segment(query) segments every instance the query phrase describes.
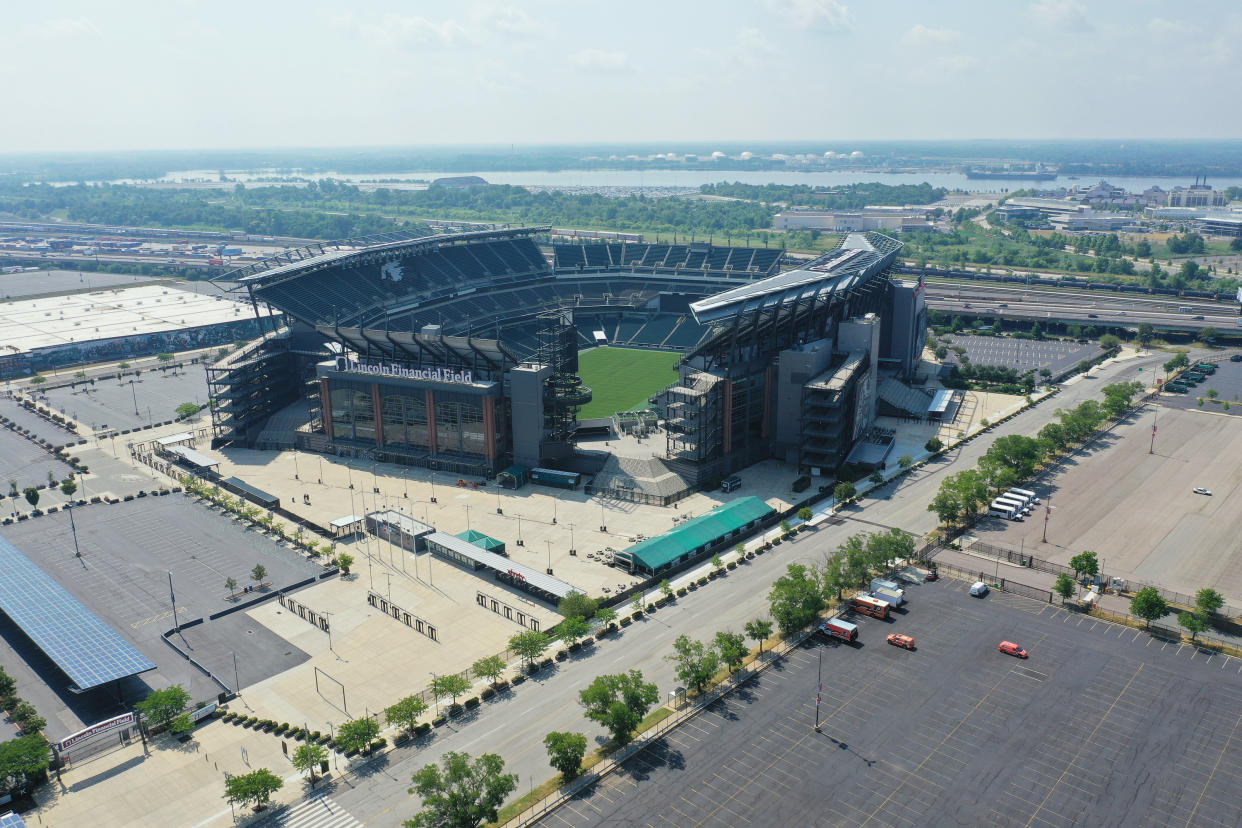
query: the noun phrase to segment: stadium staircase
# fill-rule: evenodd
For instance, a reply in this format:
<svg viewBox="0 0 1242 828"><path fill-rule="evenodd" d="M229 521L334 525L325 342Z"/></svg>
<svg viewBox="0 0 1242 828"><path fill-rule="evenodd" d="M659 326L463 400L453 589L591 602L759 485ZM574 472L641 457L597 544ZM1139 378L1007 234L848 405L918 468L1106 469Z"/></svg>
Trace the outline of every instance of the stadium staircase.
<svg viewBox="0 0 1242 828"><path fill-rule="evenodd" d="M295 445L295 433L299 427L305 426L311 419L310 404L305 400L300 400L282 409L270 417L257 438L255 445L258 450L280 450L293 449Z"/></svg>

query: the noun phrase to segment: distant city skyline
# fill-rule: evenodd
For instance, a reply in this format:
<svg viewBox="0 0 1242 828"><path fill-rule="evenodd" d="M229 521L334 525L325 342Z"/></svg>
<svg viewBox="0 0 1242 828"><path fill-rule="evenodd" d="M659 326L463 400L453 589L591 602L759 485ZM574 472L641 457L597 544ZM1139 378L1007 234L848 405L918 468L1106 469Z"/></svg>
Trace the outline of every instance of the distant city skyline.
<svg viewBox="0 0 1242 828"><path fill-rule="evenodd" d="M1242 6L1227 0L1028 0L1003 4L971 1L865 3L860 0L732 0L711 4L606 3L601 0L455 3L314 2L310 3L182 0L165 4L55 1L9 7L0 37L0 69L10 79L0 152L106 152L132 150L457 145L603 144L822 141L827 151L850 152L849 141L940 139L1228 139L1242 137L1242 112L1233 103L1232 79L1242 75Z"/></svg>

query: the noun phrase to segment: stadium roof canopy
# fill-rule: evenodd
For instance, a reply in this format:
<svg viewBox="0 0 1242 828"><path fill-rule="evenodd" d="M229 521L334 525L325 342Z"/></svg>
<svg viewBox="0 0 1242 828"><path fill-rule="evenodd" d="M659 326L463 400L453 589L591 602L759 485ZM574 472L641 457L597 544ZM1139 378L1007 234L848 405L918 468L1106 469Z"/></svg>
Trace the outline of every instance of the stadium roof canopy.
<svg viewBox="0 0 1242 828"><path fill-rule="evenodd" d="M518 237L551 232L551 226L461 232L401 238L393 238L401 234L384 234L379 236L318 243L301 248L285 251L278 255L216 277L213 282L237 283L235 289L276 282L326 268L353 266L389 260L435 249L445 244Z"/></svg>
<svg viewBox="0 0 1242 828"><path fill-rule="evenodd" d="M627 555L640 568L653 573L676 562L684 556L700 552L756 521L765 518L775 510L758 497L747 496L722 505L702 515L686 521L678 527L655 537L644 540L626 549L622 554Z"/></svg>
<svg viewBox="0 0 1242 828"><path fill-rule="evenodd" d="M794 301L818 297L822 299L851 290L891 265L903 244L879 233L849 233L838 248L798 268L690 303L691 312L699 323L709 323L739 314L757 311Z"/></svg>
<svg viewBox="0 0 1242 828"><path fill-rule="evenodd" d="M117 680L155 669L156 665L147 658L29 559L7 540L0 538L0 571L5 574L0 580L0 608L73 682L72 692L81 692Z"/></svg>

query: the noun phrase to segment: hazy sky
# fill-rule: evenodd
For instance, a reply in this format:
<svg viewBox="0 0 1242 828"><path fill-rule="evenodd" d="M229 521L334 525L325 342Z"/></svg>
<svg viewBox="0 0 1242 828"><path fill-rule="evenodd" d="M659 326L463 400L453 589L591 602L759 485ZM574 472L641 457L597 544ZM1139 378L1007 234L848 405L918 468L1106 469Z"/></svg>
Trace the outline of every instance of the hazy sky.
<svg viewBox="0 0 1242 828"><path fill-rule="evenodd" d="M1242 4L1234 0L844 0L610 0L519 0L492 2L395 2L316 0L117 0L109 2L6 2L0 44L6 123L0 131L0 152L235 147L816 139L833 140L945 138L1242 138L1237 79L1242 77Z"/></svg>

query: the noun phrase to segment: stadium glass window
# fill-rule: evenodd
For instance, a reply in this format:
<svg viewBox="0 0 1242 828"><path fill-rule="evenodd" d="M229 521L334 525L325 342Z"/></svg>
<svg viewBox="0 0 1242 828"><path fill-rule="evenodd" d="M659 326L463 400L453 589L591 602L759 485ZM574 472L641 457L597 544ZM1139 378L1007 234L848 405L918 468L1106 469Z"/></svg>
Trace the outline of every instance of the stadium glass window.
<svg viewBox="0 0 1242 828"><path fill-rule="evenodd" d="M389 445L407 445L407 438L405 429L404 406L405 397L398 394L387 394L382 397L382 416L384 444Z"/></svg>
<svg viewBox="0 0 1242 828"><path fill-rule="evenodd" d="M373 409L373 399L369 390L365 391L355 390L352 397L352 402L354 421L354 438L361 440L375 440L376 434L376 428L375 413Z"/></svg>
<svg viewBox="0 0 1242 828"><path fill-rule="evenodd" d="M483 413L481 407L464 403L460 405L461 439L462 452L480 456L485 452L486 444L483 420Z"/></svg>
<svg viewBox="0 0 1242 828"><path fill-rule="evenodd" d="M461 427L459 417L460 404L455 402L436 402L435 407L435 414L437 441L437 451L442 452L457 453L461 452Z"/></svg>
<svg viewBox="0 0 1242 828"><path fill-rule="evenodd" d="M334 388L331 392L330 400L334 434L339 438L353 438L352 390L347 388Z"/></svg>
<svg viewBox="0 0 1242 828"><path fill-rule="evenodd" d="M425 397L406 396L405 401L404 414L407 440L409 445L421 447L429 447L427 419L427 411Z"/></svg>

